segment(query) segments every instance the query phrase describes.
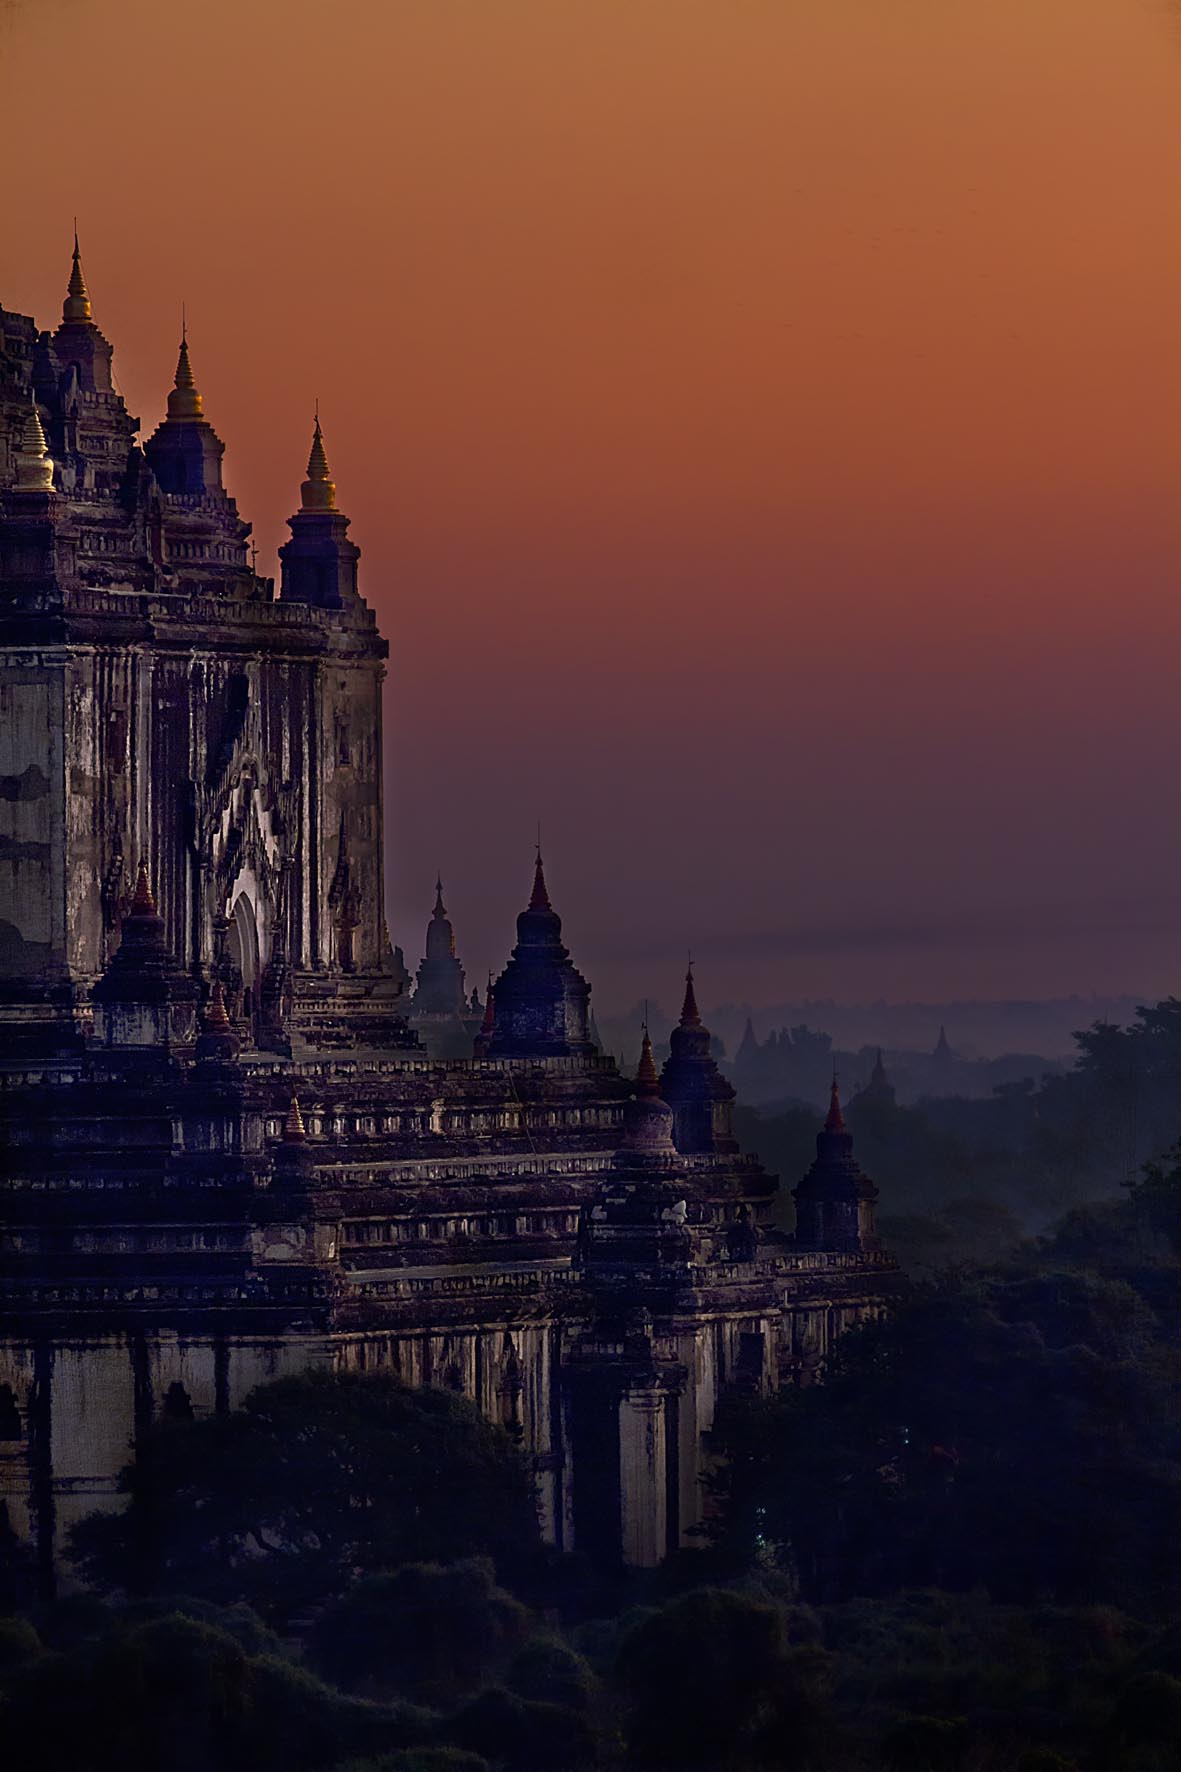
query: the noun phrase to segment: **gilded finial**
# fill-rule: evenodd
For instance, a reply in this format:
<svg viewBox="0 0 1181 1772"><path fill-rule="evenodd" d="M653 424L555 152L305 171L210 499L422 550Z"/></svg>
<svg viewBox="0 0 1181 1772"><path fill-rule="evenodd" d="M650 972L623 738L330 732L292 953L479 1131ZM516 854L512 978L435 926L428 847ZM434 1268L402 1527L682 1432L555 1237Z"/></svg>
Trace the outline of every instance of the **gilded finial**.
<svg viewBox="0 0 1181 1772"><path fill-rule="evenodd" d="M336 509L335 486L330 477L317 408L314 421L313 439L308 462L307 477L301 488L301 505L303 510L318 511L330 511Z"/></svg>
<svg viewBox="0 0 1181 1772"><path fill-rule="evenodd" d="M146 861L142 858L139 864L136 887L130 906L130 914L136 916L157 916L157 909L150 883Z"/></svg>
<svg viewBox="0 0 1181 1772"><path fill-rule="evenodd" d="M49 456L37 406L34 402L26 419L20 448L16 457L16 490L28 492L51 492L53 488L53 462Z"/></svg>
<svg viewBox="0 0 1181 1772"><path fill-rule="evenodd" d="M230 1023L225 1006L223 987L220 979L215 979L211 988L210 996L206 1007L204 1019L206 1028L220 1033L230 1029Z"/></svg>
<svg viewBox="0 0 1181 1772"><path fill-rule="evenodd" d="M86 322L92 319L91 304L81 265L77 227L75 220L72 266L66 299L63 305L63 320L67 322Z"/></svg>
<svg viewBox="0 0 1181 1772"><path fill-rule="evenodd" d="M201 420L203 416L203 398L197 389L191 363L187 341L187 323L182 316L182 335L173 390L169 393L167 403L167 415L169 420Z"/></svg>
<svg viewBox="0 0 1181 1772"><path fill-rule="evenodd" d="M300 1143L306 1140L306 1130L297 1096L293 1093L283 1129L283 1142L288 1143Z"/></svg>
<svg viewBox="0 0 1181 1772"><path fill-rule="evenodd" d="M659 1075L655 1065L653 1051L646 1020L643 1026L641 1056L636 1075L637 1094L646 1097L658 1096L660 1086Z"/></svg>

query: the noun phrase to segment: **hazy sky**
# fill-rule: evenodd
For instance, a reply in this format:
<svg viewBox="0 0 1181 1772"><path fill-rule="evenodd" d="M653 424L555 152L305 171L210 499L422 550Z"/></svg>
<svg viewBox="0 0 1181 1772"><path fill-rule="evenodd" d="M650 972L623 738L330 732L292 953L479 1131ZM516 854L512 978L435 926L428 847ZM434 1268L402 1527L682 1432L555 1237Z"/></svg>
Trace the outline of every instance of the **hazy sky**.
<svg viewBox="0 0 1181 1772"><path fill-rule="evenodd" d="M0 0L0 303L55 323L77 212L90 291L131 409L153 428L172 375L182 299L207 413L227 443L226 475L270 569L302 476L317 395L339 498L363 552L364 588L393 644L387 699L392 933L415 965L440 866L470 974L502 962L526 891L536 819L573 953L605 999L672 998L685 947L698 954L705 1000L1181 990L1181 831L1177 816L1181 635L1181 25L1160 0L211 0Z"/></svg>

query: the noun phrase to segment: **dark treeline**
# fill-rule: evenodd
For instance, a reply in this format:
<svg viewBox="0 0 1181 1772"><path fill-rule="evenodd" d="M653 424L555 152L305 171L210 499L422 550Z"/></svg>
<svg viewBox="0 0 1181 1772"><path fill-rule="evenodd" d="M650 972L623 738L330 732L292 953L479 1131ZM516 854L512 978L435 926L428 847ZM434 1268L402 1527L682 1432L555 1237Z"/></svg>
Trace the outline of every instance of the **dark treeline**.
<svg viewBox="0 0 1181 1772"><path fill-rule="evenodd" d="M451 1393L405 1390L387 1375L288 1379L260 1389L230 1418L160 1423L123 1479L129 1507L78 1527L73 1551L88 1586L48 1601L10 1533L0 1546L0 1757L23 1772L603 1772L1158 1772L1177 1768L1181 1725L1181 1147L1167 1148L1181 1104L1181 1006L1166 1004L1126 1031L1086 1035L1076 1073L997 1104L996 1171L973 1169L973 1135L941 1125L939 1110L866 1103L858 1147L910 1216L952 1227L956 1264L924 1262L900 1308L841 1341L819 1386L727 1400L716 1424L709 1532L703 1543L644 1576L593 1570L540 1545L527 1467L513 1442ZM1033 1238L995 1219L1024 1205L1017 1176L1033 1151L1043 1164L1026 1188L1060 1178L1056 1223ZM1162 1153L1129 1180L1111 1133L1135 1066L1137 1110ZM816 1123L776 1131L805 1144ZM924 1170L944 1151L935 1184Z"/></svg>

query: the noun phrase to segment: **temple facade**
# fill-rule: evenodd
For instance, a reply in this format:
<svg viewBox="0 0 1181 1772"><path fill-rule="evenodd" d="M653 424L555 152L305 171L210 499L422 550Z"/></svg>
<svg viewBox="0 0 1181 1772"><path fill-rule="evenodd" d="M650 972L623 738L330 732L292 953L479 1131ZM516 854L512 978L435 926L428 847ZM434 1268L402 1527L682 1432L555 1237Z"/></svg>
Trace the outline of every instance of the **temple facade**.
<svg viewBox="0 0 1181 1772"><path fill-rule="evenodd" d="M624 1077L592 1038L588 984L570 957L539 852L510 958L481 1003L468 997L440 887L415 988L387 932L383 905L382 686L387 648L358 584L359 551L337 502L318 419L277 586L253 570L246 525L222 483L222 443L206 414L185 337L164 418L143 444L114 382L76 248L61 323L52 332L0 308L0 1310L0 1490L12 1524L35 1542L48 1585L80 1516L118 1503L117 1476L160 1413L231 1410L258 1381L311 1366L385 1369L467 1394L532 1456L544 1529L553 1544L646 1566L686 1542L702 1518L713 1414L722 1389L807 1381L845 1326L888 1305L898 1272L873 1235L873 1193L834 1130L801 1196L800 1238L778 1227L776 1180L740 1148L691 982L662 1075L646 1042L637 1078Z"/></svg>

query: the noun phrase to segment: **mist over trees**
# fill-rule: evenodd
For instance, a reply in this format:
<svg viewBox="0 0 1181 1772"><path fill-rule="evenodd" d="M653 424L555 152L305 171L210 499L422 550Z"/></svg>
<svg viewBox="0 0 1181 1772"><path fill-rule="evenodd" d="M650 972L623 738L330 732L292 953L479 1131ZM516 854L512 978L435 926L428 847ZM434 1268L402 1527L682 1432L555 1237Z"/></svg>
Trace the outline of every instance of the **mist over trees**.
<svg viewBox="0 0 1181 1772"><path fill-rule="evenodd" d="M884 1238L911 1272L921 1273L959 1262L996 1259L1024 1236L1047 1230L1067 1213L1082 1212L1112 1197L1181 1139L1181 1002L1173 998L1140 1009L1127 1027L1099 1023L1076 1034L1076 1063L1068 1070L998 1084L986 1099L968 1099L950 1092L907 1105L863 1090L845 1101L859 1161L880 1187L879 1223ZM781 1179L780 1211L786 1227L791 1225L790 1190L811 1161L820 1114L804 1102L753 1108L740 1102L735 1113L739 1135Z"/></svg>

